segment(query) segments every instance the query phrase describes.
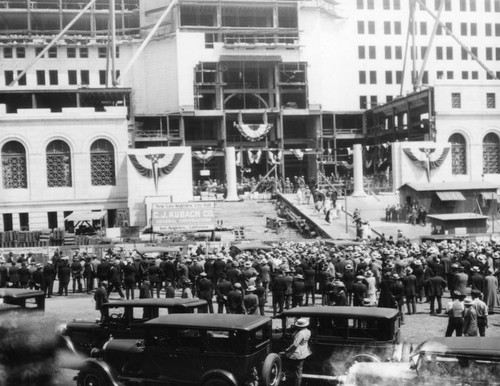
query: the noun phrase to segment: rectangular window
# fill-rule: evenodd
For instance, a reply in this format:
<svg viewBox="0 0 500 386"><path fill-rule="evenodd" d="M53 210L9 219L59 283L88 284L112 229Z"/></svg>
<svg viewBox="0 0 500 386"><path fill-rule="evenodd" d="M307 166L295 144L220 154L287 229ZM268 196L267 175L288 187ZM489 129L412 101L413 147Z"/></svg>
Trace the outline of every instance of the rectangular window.
<svg viewBox="0 0 500 386"><path fill-rule="evenodd" d="M357 0L356 5L357 3L357 9L364 9L364 0Z"/></svg>
<svg viewBox="0 0 500 386"><path fill-rule="evenodd" d="M442 71L437 71L436 76L437 79L443 79L444 77L444 72Z"/></svg>
<svg viewBox="0 0 500 386"><path fill-rule="evenodd" d="M494 11L496 12L500 12L500 0L494 0Z"/></svg>
<svg viewBox="0 0 500 386"><path fill-rule="evenodd" d="M461 28L461 35L463 36L467 36L467 23L462 23L460 24Z"/></svg>
<svg viewBox="0 0 500 386"><path fill-rule="evenodd" d="M366 57L365 51L365 47L363 46L358 46L358 58L361 59L365 59Z"/></svg>
<svg viewBox="0 0 500 386"><path fill-rule="evenodd" d="M67 58L76 58L76 48L74 47L68 47L67 50Z"/></svg>
<svg viewBox="0 0 500 386"><path fill-rule="evenodd" d="M446 22L445 24L446 28L452 32L453 32L453 24L450 22Z"/></svg>
<svg viewBox="0 0 500 386"><path fill-rule="evenodd" d="M373 10L374 8L374 0L367 0L367 9Z"/></svg>
<svg viewBox="0 0 500 386"><path fill-rule="evenodd" d="M375 34L375 22L373 21L368 21L368 34Z"/></svg>
<svg viewBox="0 0 500 386"><path fill-rule="evenodd" d="M395 22L394 23L394 34L399 35L401 35L401 22L397 21Z"/></svg>
<svg viewBox="0 0 500 386"><path fill-rule="evenodd" d="M19 219L20 227L21 231L29 231L29 213L19 213Z"/></svg>
<svg viewBox="0 0 500 386"><path fill-rule="evenodd" d="M9 70L5 71L4 72L5 84L8 85L14 80L14 72Z"/></svg>
<svg viewBox="0 0 500 386"><path fill-rule="evenodd" d="M11 47L4 47L3 50L3 56L6 60L7 59L13 58L13 48Z"/></svg>
<svg viewBox="0 0 500 386"><path fill-rule="evenodd" d="M465 12L466 12L467 8L466 5L466 1L468 0L460 0L460 11Z"/></svg>
<svg viewBox="0 0 500 386"><path fill-rule="evenodd" d="M485 12L490 12L492 11L491 4L491 0L484 0L485 2Z"/></svg>
<svg viewBox="0 0 500 386"><path fill-rule="evenodd" d="M450 107L460 109L461 107L461 94L459 93L453 93L451 94L452 102L452 106Z"/></svg>
<svg viewBox="0 0 500 386"><path fill-rule="evenodd" d="M50 47L48 51L48 58L57 58L57 47Z"/></svg>
<svg viewBox="0 0 500 386"><path fill-rule="evenodd" d="M500 37L500 23L495 23L495 35L496 37Z"/></svg>
<svg viewBox="0 0 500 386"><path fill-rule="evenodd" d="M58 71L56 70L49 70L49 84L52 85L58 85Z"/></svg>
<svg viewBox="0 0 500 386"><path fill-rule="evenodd" d="M393 96L391 95L387 95L386 98L386 103L388 103L392 101L393 101Z"/></svg>
<svg viewBox="0 0 500 386"><path fill-rule="evenodd" d="M470 51L471 51L473 55L477 57L478 55L478 47L470 47Z"/></svg>
<svg viewBox="0 0 500 386"><path fill-rule="evenodd" d="M500 61L500 47L496 47L495 50L495 60Z"/></svg>
<svg viewBox="0 0 500 386"><path fill-rule="evenodd" d="M396 71L396 84L401 84L402 82L402 75L403 75L402 71Z"/></svg>
<svg viewBox="0 0 500 386"><path fill-rule="evenodd" d="M388 35L391 34L391 22L387 21L384 21L384 34Z"/></svg>
<svg viewBox="0 0 500 386"><path fill-rule="evenodd" d="M81 85L88 85L90 84L89 77L89 70L82 70L81 69L80 74Z"/></svg>
<svg viewBox="0 0 500 386"><path fill-rule="evenodd" d="M493 60L493 51L492 47L486 47L486 60Z"/></svg>
<svg viewBox="0 0 500 386"><path fill-rule="evenodd" d="M463 80L467 80L468 78L468 71L462 71L462 78Z"/></svg>
<svg viewBox="0 0 500 386"><path fill-rule="evenodd" d="M392 84L392 71L386 71L385 74L385 83L388 84Z"/></svg>
<svg viewBox="0 0 500 386"><path fill-rule="evenodd" d="M466 49L462 48L461 52L461 56L462 60L467 60L468 58L468 53Z"/></svg>
<svg viewBox="0 0 500 386"><path fill-rule="evenodd" d="M376 71L370 71L369 74L370 80L370 84L377 84L377 76Z"/></svg>
<svg viewBox="0 0 500 386"><path fill-rule="evenodd" d="M443 58L443 47L439 46L437 46L436 49L436 59L438 60L442 60Z"/></svg>
<svg viewBox="0 0 500 386"><path fill-rule="evenodd" d="M426 46L422 46L421 49L421 58L425 58L425 56L427 52L427 48Z"/></svg>
<svg viewBox="0 0 500 386"><path fill-rule="evenodd" d="M391 46L385 46L384 49L385 55L385 59L391 59L392 57L392 50Z"/></svg>
<svg viewBox="0 0 500 386"><path fill-rule="evenodd" d="M452 9L451 2L452 4L451 0L445 0L445 10L447 11L451 11Z"/></svg>
<svg viewBox="0 0 500 386"><path fill-rule="evenodd" d="M378 104L378 100L377 96L370 96L370 107L373 108L377 106Z"/></svg>
<svg viewBox="0 0 500 386"><path fill-rule="evenodd" d="M470 35L473 36L477 36L477 23L471 23L470 26Z"/></svg>
<svg viewBox="0 0 500 386"><path fill-rule="evenodd" d="M434 0L434 7L437 12L439 9L441 0Z"/></svg>
<svg viewBox="0 0 500 386"><path fill-rule="evenodd" d="M424 73L422 79L422 83L424 84L428 84L429 82L429 80L428 71L424 71Z"/></svg>
<svg viewBox="0 0 500 386"><path fill-rule="evenodd" d="M88 52L88 47L81 47L79 50L80 58L87 58L89 57Z"/></svg>
<svg viewBox="0 0 500 386"><path fill-rule="evenodd" d="M402 59L402 47L400 46L395 46L395 59Z"/></svg>
<svg viewBox="0 0 500 386"><path fill-rule="evenodd" d="M120 47L118 46L116 46L115 53L115 57L118 58L120 57Z"/></svg>
<svg viewBox="0 0 500 386"><path fill-rule="evenodd" d="M472 71L471 74L471 79L476 80L478 80L478 71Z"/></svg>
<svg viewBox="0 0 500 386"><path fill-rule="evenodd" d="M106 58L107 56L107 47L98 47L98 57L101 58Z"/></svg>
<svg viewBox="0 0 500 386"><path fill-rule="evenodd" d="M3 228L4 232L13 230L13 217L11 213L4 213L3 215L2 213L3 221Z"/></svg>
<svg viewBox="0 0 500 386"><path fill-rule="evenodd" d="M485 35L488 36L492 36L492 24L490 23L486 23L485 26Z"/></svg>
<svg viewBox="0 0 500 386"><path fill-rule="evenodd" d="M390 0L383 0L383 9L385 10L389 10L390 8Z"/></svg>
<svg viewBox="0 0 500 386"><path fill-rule="evenodd" d="M476 12L477 10L476 4L476 0L470 0L470 11L472 12Z"/></svg>
<svg viewBox="0 0 500 386"><path fill-rule="evenodd" d="M447 71L447 78L448 80L452 80L454 79L454 75L453 71Z"/></svg>
<svg viewBox="0 0 500 386"><path fill-rule="evenodd" d="M425 22L420 22L420 34L423 35L427 35L427 23Z"/></svg>
<svg viewBox="0 0 500 386"><path fill-rule="evenodd" d="M58 227L58 223L57 212L47 212L48 226L49 229L55 229Z"/></svg>
<svg viewBox="0 0 500 386"><path fill-rule="evenodd" d="M400 10L401 8L400 0L394 0L393 9L396 10Z"/></svg>
<svg viewBox="0 0 500 386"><path fill-rule="evenodd" d="M453 47L446 47L446 59L449 60L453 60Z"/></svg>
<svg viewBox="0 0 500 386"><path fill-rule="evenodd" d="M37 81L37 85L44 85L46 84L45 71L43 70L37 70L36 73Z"/></svg>
<svg viewBox="0 0 500 386"><path fill-rule="evenodd" d="M369 59L376 59L376 47L374 46L369 46Z"/></svg>
<svg viewBox="0 0 500 386"><path fill-rule="evenodd" d="M68 70L68 84L71 85L77 85L77 71L75 70Z"/></svg>
<svg viewBox="0 0 500 386"><path fill-rule="evenodd" d="M495 109L496 107L496 97L495 93L487 93L486 96L486 107L489 109Z"/></svg>
<svg viewBox="0 0 500 386"><path fill-rule="evenodd" d="M16 50L16 54L17 58L25 58L26 56L26 54L25 47L17 47Z"/></svg>
<svg viewBox="0 0 500 386"><path fill-rule="evenodd" d="M359 84L366 84L366 71L359 71Z"/></svg>
<svg viewBox="0 0 500 386"><path fill-rule="evenodd" d="M37 58L39 54L43 51L43 47L35 47L35 55Z"/></svg>
<svg viewBox="0 0 500 386"><path fill-rule="evenodd" d="M364 23L363 21L359 21L358 20L357 25L358 34L365 34L365 30Z"/></svg>
<svg viewBox="0 0 500 386"><path fill-rule="evenodd" d="M367 97L365 96L360 96L360 109L367 109Z"/></svg>
<svg viewBox="0 0 500 386"><path fill-rule="evenodd" d="M106 70L99 70L99 84L101 85L105 85L106 83Z"/></svg>
<svg viewBox="0 0 500 386"><path fill-rule="evenodd" d="M25 74L17 80L18 84L18 85L22 86L26 86L27 82L26 74ZM22 71L23 70L18 70L17 72L17 76L21 75Z"/></svg>

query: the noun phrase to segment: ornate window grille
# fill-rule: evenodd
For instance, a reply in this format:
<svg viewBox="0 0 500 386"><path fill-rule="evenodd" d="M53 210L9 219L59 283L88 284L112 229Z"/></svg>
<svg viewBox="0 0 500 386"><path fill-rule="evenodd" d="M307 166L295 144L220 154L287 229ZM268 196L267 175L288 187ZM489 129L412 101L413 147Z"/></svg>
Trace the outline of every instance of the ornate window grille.
<svg viewBox="0 0 500 386"><path fill-rule="evenodd" d="M466 158L467 156L466 151L466 147L465 138L460 134L454 134L449 138L449 142L451 142L452 158L452 174L457 175L461 175L466 174L466 170L467 162Z"/></svg>
<svg viewBox="0 0 500 386"><path fill-rule="evenodd" d="M19 141L10 141L3 146L1 154L2 158L2 166L3 188L8 189L27 189L27 171L26 152L24 147Z"/></svg>
<svg viewBox="0 0 500 386"><path fill-rule="evenodd" d="M47 179L47 187L72 187L71 159L71 152L67 143L60 140L54 140L47 146L46 151Z"/></svg>
<svg viewBox="0 0 500 386"><path fill-rule="evenodd" d="M115 166L114 147L108 140L100 139L93 143L90 150L91 182L92 186L103 186L114 185L116 184L115 171Z"/></svg>
<svg viewBox="0 0 500 386"><path fill-rule="evenodd" d="M493 133L489 133L484 137L483 142L483 174L493 174L500 173L500 141L498 135Z"/></svg>

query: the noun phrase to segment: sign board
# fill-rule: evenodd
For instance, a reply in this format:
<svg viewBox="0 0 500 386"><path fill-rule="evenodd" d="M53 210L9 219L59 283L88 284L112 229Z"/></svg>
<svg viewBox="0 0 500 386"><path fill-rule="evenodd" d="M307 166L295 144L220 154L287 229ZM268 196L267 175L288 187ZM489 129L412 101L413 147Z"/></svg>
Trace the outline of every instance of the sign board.
<svg viewBox="0 0 500 386"><path fill-rule="evenodd" d="M200 176L210 176L210 170L200 170Z"/></svg>
<svg viewBox="0 0 500 386"><path fill-rule="evenodd" d="M152 203L151 222L153 230L158 232L165 231L188 231L215 230L215 223L214 202L192 202L190 203Z"/></svg>

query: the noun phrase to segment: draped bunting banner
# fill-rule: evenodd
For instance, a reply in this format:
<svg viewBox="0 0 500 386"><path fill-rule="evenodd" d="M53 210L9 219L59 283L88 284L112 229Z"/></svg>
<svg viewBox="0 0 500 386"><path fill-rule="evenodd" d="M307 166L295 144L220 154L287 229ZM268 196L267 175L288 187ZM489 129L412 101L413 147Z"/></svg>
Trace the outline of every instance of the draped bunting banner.
<svg viewBox="0 0 500 386"><path fill-rule="evenodd" d="M440 155L435 160L431 161L431 155L435 152L436 148L419 148L418 150L424 155L425 159L422 160L417 157L410 148L402 148L403 151L413 163L420 167L425 169L428 181L430 183L431 174L431 170L440 167L444 162L450 150L450 147L445 147Z"/></svg>
<svg viewBox="0 0 500 386"><path fill-rule="evenodd" d="M292 154L299 160L302 161L304 156L304 152L300 149L291 149Z"/></svg>
<svg viewBox="0 0 500 386"><path fill-rule="evenodd" d="M260 150L255 151L255 155L253 149L249 149L248 152L249 165L250 164L254 163L259 165L262 154L262 150L258 149Z"/></svg>
<svg viewBox="0 0 500 386"><path fill-rule="evenodd" d="M241 151L237 151L236 154L236 158L235 162L237 167L243 167L243 159L242 161L243 152Z"/></svg>
<svg viewBox="0 0 500 386"><path fill-rule="evenodd" d="M353 167L353 164L349 164L349 163L345 161L341 161L341 165L347 169L353 169L354 165Z"/></svg>
<svg viewBox="0 0 500 386"><path fill-rule="evenodd" d="M215 150L202 150L200 151L193 151L192 153L193 157L197 159L200 162L204 163L208 162L215 156L216 152Z"/></svg>
<svg viewBox="0 0 500 386"><path fill-rule="evenodd" d="M265 137L273 127L272 123L267 123L267 112L265 113L263 118L264 122L259 124L249 123L243 123L243 115L240 110L238 114L238 122L233 122L233 126L237 128L241 135L249 141L253 142L258 141Z"/></svg>
<svg viewBox="0 0 500 386"><path fill-rule="evenodd" d="M181 159L184 154L182 153L176 153L173 155L159 153L157 154L136 155L132 154L128 155L131 162L139 174L147 178L153 178L156 194L158 194L158 181L160 177L167 175L173 171Z"/></svg>
<svg viewBox="0 0 500 386"><path fill-rule="evenodd" d="M282 155L283 155L282 151L268 151L268 162L270 165L274 165L281 164L282 160Z"/></svg>

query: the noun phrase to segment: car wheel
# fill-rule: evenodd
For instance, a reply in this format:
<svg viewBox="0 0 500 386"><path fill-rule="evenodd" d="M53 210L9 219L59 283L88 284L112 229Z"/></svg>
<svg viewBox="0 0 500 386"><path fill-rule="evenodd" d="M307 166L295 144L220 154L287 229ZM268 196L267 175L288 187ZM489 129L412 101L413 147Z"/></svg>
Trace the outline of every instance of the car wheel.
<svg viewBox="0 0 500 386"><path fill-rule="evenodd" d="M347 373L351 366L355 364L355 363L364 362L379 362L381 361L379 357L375 355L369 354L360 354L354 356L350 358L345 362L344 366L346 373Z"/></svg>
<svg viewBox="0 0 500 386"><path fill-rule="evenodd" d="M84 369L80 371L79 376L80 381L79 386L113 386L108 376L101 370L96 368L89 368Z"/></svg>
<svg viewBox="0 0 500 386"><path fill-rule="evenodd" d="M278 354L272 353L267 356L263 364L262 371L262 375L263 385L268 386L279 386L282 376L282 366L281 359Z"/></svg>
<svg viewBox="0 0 500 386"><path fill-rule="evenodd" d="M220 378L213 378L206 380L203 384L203 386L231 386L231 385L227 380Z"/></svg>

